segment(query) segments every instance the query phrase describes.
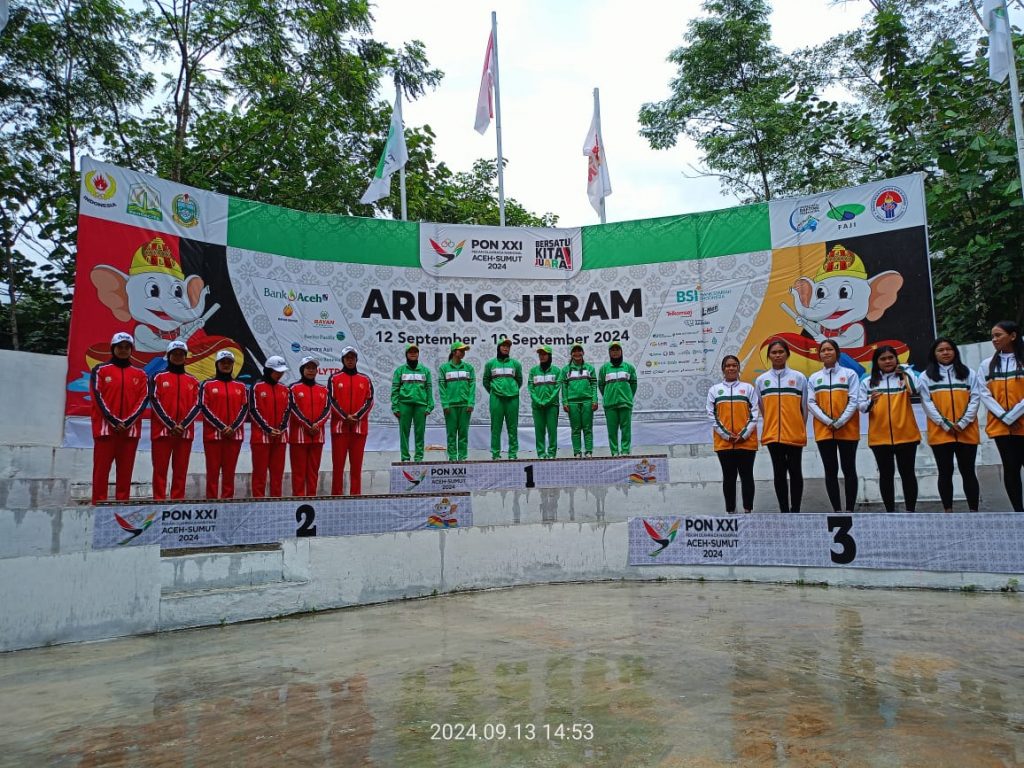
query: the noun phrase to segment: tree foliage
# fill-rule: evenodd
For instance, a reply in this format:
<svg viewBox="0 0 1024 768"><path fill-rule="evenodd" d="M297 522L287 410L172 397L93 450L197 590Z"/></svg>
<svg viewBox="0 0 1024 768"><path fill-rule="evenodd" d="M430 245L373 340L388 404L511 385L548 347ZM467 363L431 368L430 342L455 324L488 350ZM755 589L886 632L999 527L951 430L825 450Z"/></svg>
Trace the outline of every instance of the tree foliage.
<svg viewBox="0 0 1024 768"><path fill-rule="evenodd" d="M690 23L683 46L668 56L680 68L668 99L640 110L641 132L655 148L670 146L681 133L695 140L704 153L707 174L723 176L723 187L747 201L818 191L913 172L925 173L934 292L939 333L967 341L984 339L994 321L1007 318L1024 323L1024 218L1008 88L987 79L987 39L977 14L966 13L961 0L866 0L864 24L815 48L782 55L768 43L766 4L708 0L704 7L709 16ZM743 67L755 65L760 56L767 60L756 81L758 89L737 88ZM753 136L780 138L770 143L752 141Z"/></svg>

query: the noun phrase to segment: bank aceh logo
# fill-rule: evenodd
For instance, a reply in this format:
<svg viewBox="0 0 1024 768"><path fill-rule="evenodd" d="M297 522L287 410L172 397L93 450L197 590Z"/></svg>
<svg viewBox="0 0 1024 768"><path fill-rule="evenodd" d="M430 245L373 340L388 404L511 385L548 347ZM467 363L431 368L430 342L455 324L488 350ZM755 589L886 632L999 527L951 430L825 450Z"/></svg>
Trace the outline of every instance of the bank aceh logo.
<svg viewBox="0 0 1024 768"><path fill-rule="evenodd" d="M455 258L461 254L465 244L465 239L457 243L457 244L447 238L440 244L432 239L428 238L430 244L435 252L442 257L442 261L434 265L434 268L439 269L453 262Z"/></svg>

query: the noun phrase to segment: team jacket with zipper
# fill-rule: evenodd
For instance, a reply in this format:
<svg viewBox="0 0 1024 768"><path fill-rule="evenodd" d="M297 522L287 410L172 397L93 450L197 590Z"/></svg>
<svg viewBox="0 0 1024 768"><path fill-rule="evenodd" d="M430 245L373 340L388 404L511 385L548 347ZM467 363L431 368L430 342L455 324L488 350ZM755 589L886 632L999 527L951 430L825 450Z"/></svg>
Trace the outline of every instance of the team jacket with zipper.
<svg viewBox="0 0 1024 768"><path fill-rule="evenodd" d="M235 380L227 381L216 379L210 379L201 383L199 398L205 424L203 432L205 442L230 441L242 441L244 437L244 423L248 413L248 388L241 382ZM229 438L222 437L221 431L228 428L234 430Z"/></svg>
<svg viewBox="0 0 1024 768"><path fill-rule="evenodd" d="M927 431L929 446L956 442L974 445L980 444L980 437L977 415L981 399L982 387L976 374L968 369L967 379L957 378L953 365L939 365L939 381L932 380L925 372L917 381L923 407L928 417ZM952 430L953 424L960 429L959 433Z"/></svg>
<svg viewBox="0 0 1024 768"><path fill-rule="evenodd" d="M285 385L278 383L272 385L265 381L258 381L249 388L249 414L252 422L251 431L251 443L287 443L287 428L290 420L289 391ZM281 434L273 437L270 432L275 429L280 430Z"/></svg>
<svg viewBox="0 0 1024 768"><path fill-rule="evenodd" d="M315 383L311 386L301 381L293 384L289 387L291 416L289 431L289 443L308 444L324 443L325 439L324 426L330 413L329 393L325 386ZM306 428L318 428L319 432L315 435L308 432Z"/></svg>
<svg viewBox="0 0 1024 768"><path fill-rule="evenodd" d="M986 433L992 438L1011 435L1024 436L1024 389L1024 370L1019 370L1016 359L1013 354L999 353L999 359L995 372L990 374L991 357L984 360L979 368L978 375L985 387L981 394L981 400L988 411Z"/></svg>
<svg viewBox="0 0 1024 768"><path fill-rule="evenodd" d="M141 416L148 403L148 378L143 370L133 366L122 367L111 363L100 363L93 368L90 379L92 436L96 438L114 435L114 424L123 424L128 427L127 437L139 438L141 434Z"/></svg>
<svg viewBox="0 0 1024 768"><path fill-rule="evenodd" d="M815 441L830 440L860 440L860 421L858 409L860 384L859 378L853 370L837 365L829 369L824 368L808 377L808 386L811 394L807 405L813 417L814 437Z"/></svg>
<svg viewBox="0 0 1024 768"><path fill-rule="evenodd" d="M723 381L709 388L706 404L706 411L712 423L714 451L735 449L757 450L757 422L759 415L757 399L753 385L740 381ZM729 433L740 434L740 439L734 442L728 440Z"/></svg>
<svg viewBox="0 0 1024 768"><path fill-rule="evenodd" d="M327 387L331 412L331 433L349 432L359 434L368 434L368 415L374 404L374 389L370 378L361 372L350 375L342 372L333 374L328 381ZM347 421L345 416L352 416L357 420L354 424Z"/></svg>
<svg viewBox="0 0 1024 768"><path fill-rule="evenodd" d="M758 376L754 383L763 422L761 437L762 444L779 443L795 446L805 446L807 441L806 423L808 407L808 390L806 376L787 367L779 370L772 369Z"/></svg>
<svg viewBox="0 0 1024 768"><path fill-rule="evenodd" d="M869 414L868 433L869 446L874 446L919 443L921 438L920 431L912 409L911 398L918 390L916 377L912 371L901 366L906 376L906 380L895 373L882 374L878 384L871 386L869 378L862 381L860 409ZM871 395L875 392L881 393L881 397L872 404Z"/></svg>
<svg viewBox="0 0 1024 768"><path fill-rule="evenodd" d="M191 440L194 436L194 423L200 412L199 394L200 384L192 374L164 371L152 377L150 383L150 403L152 411L151 424L151 437L155 439L171 436L171 429L178 425L185 428L180 438Z"/></svg>

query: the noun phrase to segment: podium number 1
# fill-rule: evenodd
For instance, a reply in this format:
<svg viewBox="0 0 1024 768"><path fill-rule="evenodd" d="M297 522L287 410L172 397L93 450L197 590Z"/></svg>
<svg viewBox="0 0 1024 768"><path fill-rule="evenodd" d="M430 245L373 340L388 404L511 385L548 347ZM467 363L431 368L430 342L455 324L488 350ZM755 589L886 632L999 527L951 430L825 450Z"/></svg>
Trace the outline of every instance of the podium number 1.
<svg viewBox="0 0 1024 768"><path fill-rule="evenodd" d="M535 486L533 470L533 465L527 465L523 467L526 476L525 488L534 488Z"/></svg>

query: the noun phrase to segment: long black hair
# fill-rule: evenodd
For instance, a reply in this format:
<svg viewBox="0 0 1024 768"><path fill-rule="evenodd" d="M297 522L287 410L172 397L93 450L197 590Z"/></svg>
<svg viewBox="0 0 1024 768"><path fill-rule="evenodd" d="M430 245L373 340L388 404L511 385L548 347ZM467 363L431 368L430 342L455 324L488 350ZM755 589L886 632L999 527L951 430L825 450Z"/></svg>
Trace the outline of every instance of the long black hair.
<svg viewBox="0 0 1024 768"><path fill-rule="evenodd" d="M1016 366L1015 377L1024 374L1024 338L1022 338L1020 326L1014 321L1005 320L995 323L995 327L998 327L1008 334L1016 334L1016 338L1013 342L1012 351L1016 361ZM996 352L991 359L989 369L989 378L992 378L1001 365L999 352Z"/></svg>
<svg viewBox="0 0 1024 768"><path fill-rule="evenodd" d="M939 345L945 343L950 345L954 352L954 356L952 364L957 379L966 381L969 377L969 369L962 361L958 347L951 339L944 337L938 337L933 343L930 348L928 355L928 365L926 369L926 374L932 381L940 381L939 364L936 354L936 350Z"/></svg>
<svg viewBox="0 0 1024 768"><path fill-rule="evenodd" d="M898 354L893 346L883 344L876 348L872 356L872 370L869 382L872 387L877 386L881 379L882 374L878 362L879 358L887 352L891 352L897 359L897 370L899 370L899 361Z"/></svg>

